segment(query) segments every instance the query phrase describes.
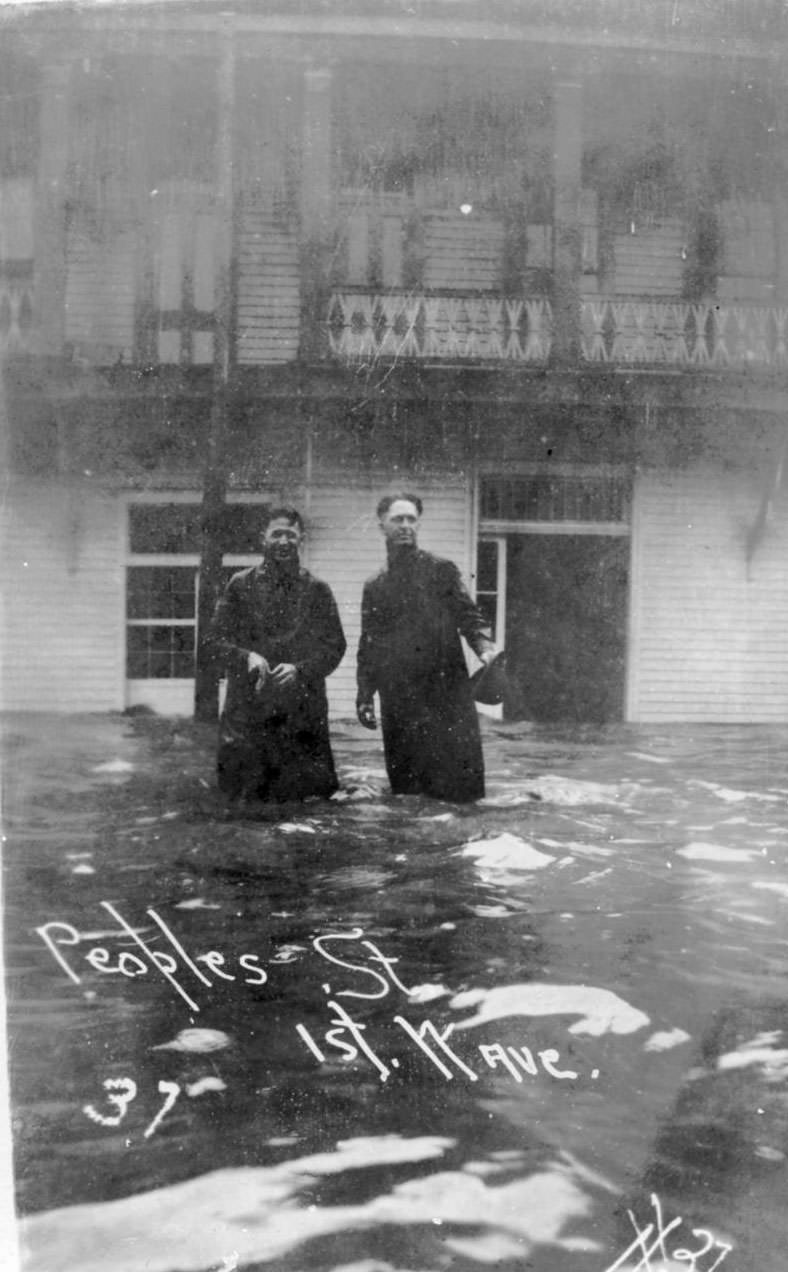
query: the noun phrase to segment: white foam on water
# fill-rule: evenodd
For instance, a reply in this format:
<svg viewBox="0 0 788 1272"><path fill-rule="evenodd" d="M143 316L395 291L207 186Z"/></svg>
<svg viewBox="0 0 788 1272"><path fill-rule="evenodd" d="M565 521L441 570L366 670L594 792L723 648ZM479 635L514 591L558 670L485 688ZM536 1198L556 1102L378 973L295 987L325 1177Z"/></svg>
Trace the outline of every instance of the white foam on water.
<svg viewBox="0 0 788 1272"><path fill-rule="evenodd" d="M569 1027L569 1032L578 1035L600 1036L606 1033L623 1034L632 1033L650 1024L649 1017L611 991L595 986L551 984L533 982L461 992L451 1000L450 1005L455 1011L470 1006L478 1008L474 1017L455 1023L456 1030L470 1029L485 1023L515 1016L535 1017L558 1015L576 1015L581 1018Z"/></svg>
<svg viewBox="0 0 788 1272"><path fill-rule="evenodd" d="M83 862L74 866L71 871L72 874L95 874L96 872L93 866L92 866Z"/></svg>
<svg viewBox="0 0 788 1272"><path fill-rule="evenodd" d="M582 885L599 881L601 879L612 873L612 867L604 868L606 869L594 871L587 875L577 881L578 885Z"/></svg>
<svg viewBox="0 0 788 1272"><path fill-rule="evenodd" d="M426 983L421 985L415 986L411 989L408 996L411 1001L417 1004L422 1004L447 995L452 991L442 984L432 984Z"/></svg>
<svg viewBox="0 0 788 1272"><path fill-rule="evenodd" d="M93 767L91 771L95 773L131 773L134 769L134 765L128 761L117 757L109 761L106 761Z"/></svg>
<svg viewBox="0 0 788 1272"><path fill-rule="evenodd" d="M501 904L492 904L488 905L480 905L472 907L472 911L477 917L490 918L500 917L505 918L511 917L514 911L505 905Z"/></svg>
<svg viewBox="0 0 788 1272"><path fill-rule="evenodd" d="M717 1060L717 1071L727 1071L756 1066L760 1069L761 1076L769 1082L784 1081L788 1076L788 1049L775 1049L774 1045L782 1039L782 1030L759 1033L755 1038L732 1051L719 1056Z"/></svg>
<svg viewBox="0 0 788 1272"><path fill-rule="evenodd" d="M768 919L760 915L744 912L734 905L729 911L721 911L728 914L726 916L735 918L736 920L763 926L774 926L774 920Z"/></svg>
<svg viewBox="0 0 788 1272"><path fill-rule="evenodd" d="M760 1159L776 1163L784 1161L786 1157L785 1152L767 1145L760 1145L755 1150L754 1155Z"/></svg>
<svg viewBox="0 0 788 1272"><path fill-rule="evenodd" d="M195 910L199 909L210 910L220 910L221 906L215 903L212 903L202 898L193 898L176 903L174 908L185 910Z"/></svg>
<svg viewBox="0 0 788 1272"><path fill-rule="evenodd" d="M751 862L758 854L757 849L747 849L731 848L721 845L703 842L693 842L682 848L677 850L676 854L692 860L714 861L720 863L740 863Z"/></svg>
<svg viewBox="0 0 788 1272"><path fill-rule="evenodd" d="M637 751L632 751L625 753L629 756L644 761L662 765L670 762L669 758L641 752Z"/></svg>
<svg viewBox="0 0 788 1272"><path fill-rule="evenodd" d="M222 1091L227 1089L225 1084L222 1079L217 1076L212 1075L208 1075L186 1086L186 1094L193 1099L209 1091Z"/></svg>
<svg viewBox="0 0 788 1272"><path fill-rule="evenodd" d="M478 865L484 868L502 868L512 870L532 871L544 868L556 860L554 856L540 852L525 840L507 831L493 838L473 841L463 848L462 855L475 858Z"/></svg>
<svg viewBox="0 0 788 1272"><path fill-rule="evenodd" d="M295 960L301 952L305 952L307 947L295 944L288 944L278 947L276 955L270 960L274 963L287 963Z"/></svg>
<svg viewBox="0 0 788 1272"><path fill-rule="evenodd" d="M307 823L286 822L278 823L278 829L286 834L299 833L316 834L315 827Z"/></svg>
<svg viewBox="0 0 788 1272"><path fill-rule="evenodd" d="M192 1054L201 1053L207 1053L227 1048L232 1044L228 1034L218 1030L207 1028L187 1028L179 1032L174 1040L152 1047L151 1050L170 1050Z"/></svg>
<svg viewBox="0 0 788 1272"><path fill-rule="evenodd" d="M672 1029L655 1032L644 1044L644 1052L661 1052L690 1041L692 1035L677 1027Z"/></svg>
<svg viewBox="0 0 788 1272"><path fill-rule="evenodd" d="M788 898L788 884L784 883L767 881L757 881L750 884L753 888L761 890L767 890Z"/></svg>
<svg viewBox="0 0 788 1272"><path fill-rule="evenodd" d="M379 788L373 788L365 783L349 791L339 790L330 797L330 801L339 803L348 802L358 802L366 800L376 800L380 798L381 792ZM384 806L377 804L364 810L367 815L374 816L388 815L388 811Z"/></svg>
<svg viewBox="0 0 788 1272"><path fill-rule="evenodd" d="M589 845L577 842L569 841L563 846L577 855L587 856L593 859L604 859L609 857L615 855L615 850L611 848ZM650 841L625 841L615 840L616 844L632 842L652 842Z"/></svg>
<svg viewBox="0 0 788 1272"><path fill-rule="evenodd" d="M621 798L625 788L619 786L602 784L591 781L570 778L559 775L545 774L527 783L527 790L547 802L565 805L576 805L600 803L604 804L617 803Z"/></svg>
<svg viewBox="0 0 788 1272"><path fill-rule="evenodd" d="M246 1167L217 1170L177 1184L107 1202L69 1206L27 1217L19 1226L29 1266L57 1272L107 1272L107 1251L112 1251L111 1272L206 1272L224 1267L231 1250L241 1266L281 1258L304 1243L348 1231L392 1223L408 1226L423 1219L429 1209L431 1218L442 1213L427 1181L416 1179L359 1205L304 1206L303 1193L317 1178L370 1167L424 1162L440 1157L455 1144L452 1139L430 1136L403 1139L393 1134L338 1142L336 1149L266 1167ZM495 1195L485 1188L469 1220L482 1226ZM518 1214L510 1196L505 1202L511 1213Z"/></svg>
<svg viewBox="0 0 788 1272"><path fill-rule="evenodd" d="M688 782L689 786L699 787L710 791L718 798L729 803L737 803L749 799L765 802L776 802L780 799L779 795L753 791L745 791L725 787L717 783L696 779Z"/></svg>

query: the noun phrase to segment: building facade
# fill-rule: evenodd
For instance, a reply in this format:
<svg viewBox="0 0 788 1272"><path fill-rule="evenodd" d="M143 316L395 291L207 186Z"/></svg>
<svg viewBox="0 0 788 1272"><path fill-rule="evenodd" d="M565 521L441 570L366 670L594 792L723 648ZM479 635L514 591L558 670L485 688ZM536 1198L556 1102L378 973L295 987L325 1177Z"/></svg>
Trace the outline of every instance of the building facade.
<svg viewBox="0 0 788 1272"><path fill-rule="evenodd" d="M413 488L425 499L423 545L458 562L508 652L512 683L509 718L643 721L768 721L788 718L788 500L782 479L788 433L788 106L785 84L788 20L779 2L612 0L374 0L227 6L172 2L11 16L5 23L0 82L0 339L3 355L3 707L14 710L106 711L146 704L168 714L193 711L197 641L221 578L258 557L257 508L272 499L296 502L308 520L306 564L336 591L350 651L329 685L334 714L352 714L361 586L384 557L373 509L382 491Z"/></svg>

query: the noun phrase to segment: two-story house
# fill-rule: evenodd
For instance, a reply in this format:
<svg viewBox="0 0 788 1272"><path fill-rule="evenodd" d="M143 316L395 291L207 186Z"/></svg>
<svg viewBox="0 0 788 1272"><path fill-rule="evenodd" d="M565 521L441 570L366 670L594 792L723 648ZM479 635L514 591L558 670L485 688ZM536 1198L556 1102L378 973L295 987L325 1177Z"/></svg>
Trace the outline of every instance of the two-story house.
<svg viewBox="0 0 788 1272"><path fill-rule="evenodd" d="M3 354L3 705L8 709L117 710L144 702L163 712L192 712L198 639L221 577L257 557L256 506L273 498L297 502L308 520L306 563L336 591L351 650L330 684L334 713L352 714L361 585L383 560L373 509L381 492L413 488L425 498L423 544L459 563L510 655L512 719L763 721L788 718L788 496L785 491L788 391L788 14L777 0L417 0L226 3L173 1L80 9L33 7L5 16L0 62L0 344Z"/></svg>

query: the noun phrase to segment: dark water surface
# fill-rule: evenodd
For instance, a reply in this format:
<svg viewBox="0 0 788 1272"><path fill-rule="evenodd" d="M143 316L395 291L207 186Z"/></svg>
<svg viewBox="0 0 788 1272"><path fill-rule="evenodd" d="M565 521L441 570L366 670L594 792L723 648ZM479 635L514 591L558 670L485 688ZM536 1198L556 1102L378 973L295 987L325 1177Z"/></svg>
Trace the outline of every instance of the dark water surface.
<svg viewBox="0 0 788 1272"><path fill-rule="evenodd" d="M469 809L387 794L378 740L351 726L333 730L344 790L339 800L227 817L212 790L212 736L190 725L87 717L6 721L5 920L17 1189L25 1268L32 1272L159 1272L247 1269L406 1272L483 1269L776 1272L786 1267L786 1157L788 1150L788 943L788 728L554 729L487 723L488 799Z"/></svg>

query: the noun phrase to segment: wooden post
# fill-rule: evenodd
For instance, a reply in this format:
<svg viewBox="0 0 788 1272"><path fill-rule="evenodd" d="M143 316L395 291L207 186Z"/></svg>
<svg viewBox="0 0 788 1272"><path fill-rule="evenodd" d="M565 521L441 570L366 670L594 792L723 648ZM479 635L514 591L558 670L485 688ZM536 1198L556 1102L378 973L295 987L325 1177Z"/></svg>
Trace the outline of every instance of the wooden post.
<svg viewBox="0 0 788 1272"><path fill-rule="evenodd" d="M43 65L40 125L40 147L35 205L34 234L34 335L36 351L46 357L62 357L65 325L66 247L66 193L65 185L69 143L68 92L71 70L69 63L54 62Z"/></svg>
<svg viewBox="0 0 788 1272"><path fill-rule="evenodd" d="M310 68L305 71L302 139L303 155L300 200L301 246L301 355L308 360L320 357L325 350L324 329L327 320L328 286L326 251L331 229L332 185L331 136L331 89L332 73L330 68Z"/></svg>
<svg viewBox="0 0 788 1272"><path fill-rule="evenodd" d="M229 18L224 27L218 77L219 124L217 141L215 207L215 312L213 378L209 430L206 446L201 523L201 554L199 574L195 684L195 718L205 721L214 720L218 713L218 685L220 672L209 637L211 618L222 587L223 530L226 486L226 448L232 305L231 280L233 245L234 183L233 178L235 71L234 35Z"/></svg>
<svg viewBox="0 0 788 1272"><path fill-rule="evenodd" d="M582 181L582 85L578 82L557 81L554 93L555 124L554 143L554 301L554 327L553 358L559 364L576 364L580 354L580 286L582 274L582 230L580 222L580 201Z"/></svg>

